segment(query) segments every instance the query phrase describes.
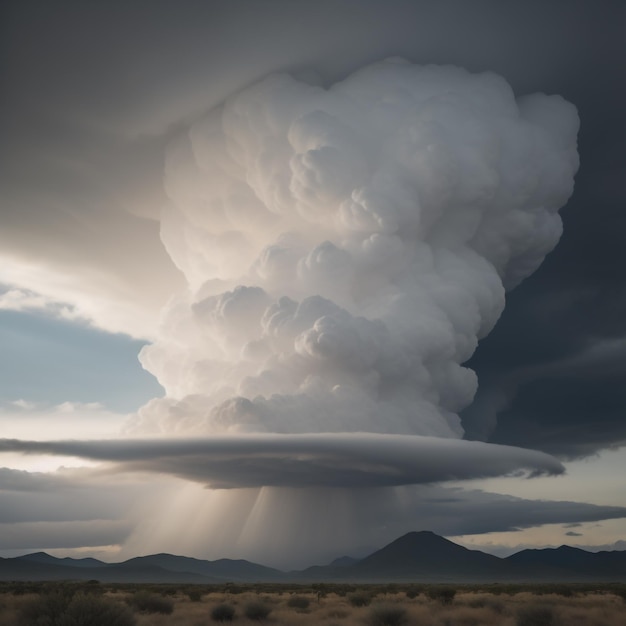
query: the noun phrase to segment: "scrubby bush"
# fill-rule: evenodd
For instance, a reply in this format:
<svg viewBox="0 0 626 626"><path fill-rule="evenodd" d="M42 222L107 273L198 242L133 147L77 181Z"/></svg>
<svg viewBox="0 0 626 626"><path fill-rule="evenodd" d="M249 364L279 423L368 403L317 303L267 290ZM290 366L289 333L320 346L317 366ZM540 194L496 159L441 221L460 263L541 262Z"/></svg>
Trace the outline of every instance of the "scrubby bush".
<svg viewBox="0 0 626 626"><path fill-rule="evenodd" d="M367 593L363 592L354 592L347 595L349 603L354 607L361 607L368 606L371 602L371 595Z"/></svg>
<svg viewBox="0 0 626 626"><path fill-rule="evenodd" d="M534 605L525 607L519 610L516 617L516 626L552 626L556 623L553 609L549 606L545 605Z"/></svg>
<svg viewBox="0 0 626 626"><path fill-rule="evenodd" d="M553 593L567 598L572 597L576 594L575 593L571 586L565 585L553 585L551 591Z"/></svg>
<svg viewBox="0 0 626 626"><path fill-rule="evenodd" d="M249 619L257 621L262 621L266 619L269 615L271 613L271 609L266 603L257 601L250 601L245 605L244 610L244 615Z"/></svg>
<svg viewBox="0 0 626 626"><path fill-rule="evenodd" d="M174 607L174 603L171 599L144 591L138 591L129 599L129 603L136 611L144 613L149 613L172 614Z"/></svg>
<svg viewBox="0 0 626 626"><path fill-rule="evenodd" d="M324 598L328 595L329 591L328 585L324 583L317 583L312 585L312 590L316 592L316 596L318 601L322 598ZM341 587L334 587L334 592L339 596L345 596L345 590Z"/></svg>
<svg viewBox="0 0 626 626"><path fill-rule="evenodd" d="M612 591L616 596L621 597L624 602L626 603L626 586L621 586L614 588Z"/></svg>
<svg viewBox="0 0 626 626"><path fill-rule="evenodd" d="M397 604L376 604L371 608L369 616L369 623L373 626L400 626L407 621L406 611L405 608Z"/></svg>
<svg viewBox="0 0 626 626"><path fill-rule="evenodd" d="M211 612L211 620L218 622L228 622L232 621L235 615L235 610L233 606L229 604L223 603L214 607Z"/></svg>
<svg viewBox="0 0 626 626"><path fill-rule="evenodd" d="M456 590L452 587L429 587L426 591L427 596L431 599L441 602L441 604L448 605L452 603L456 594Z"/></svg>
<svg viewBox="0 0 626 626"><path fill-rule="evenodd" d="M19 624L26 626L38 625L45 626L57 626L68 607L73 597L73 591L66 589L43 593L26 602L21 606L19 616Z"/></svg>
<svg viewBox="0 0 626 626"><path fill-rule="evenodd" d="M200 602L202 597L202 592L198 589L191 589L187 590L187 595L192 602Z"/></svg>
<svg viewBox="0 0 626 626"><path fill-rule="evenodd" d="M504 612L505 608L504 602L498 598L487 595L478 595L468 599L466 602L467 606L474 608L487 608L495 612L500 614Z"/></svg>
<svg viewBox="0 0 626 626"><path fill-rule="evenodd" d="M64 590L41 595L22 605L19 617L19 623L25 626L133 626L137 622L128 607L116 601L96 595L79 593L75 594L70 590Z"/></svg>
<svg viewBox="0 0 626 626"><path fill-rule="evenodd" d="M136 622L135 616L127 606L117 601L94 595L76 594L69 604L65 613L59 622L59 626L134 626Z"/></svg>
<svg viewBox="0 0 626 626"><path fill-rule="evenodd" d="M295 595L295 596L290 597L287 603L288 607L304 610L308 608L310 604L310 599L304 596L299 596Z"/></svg>

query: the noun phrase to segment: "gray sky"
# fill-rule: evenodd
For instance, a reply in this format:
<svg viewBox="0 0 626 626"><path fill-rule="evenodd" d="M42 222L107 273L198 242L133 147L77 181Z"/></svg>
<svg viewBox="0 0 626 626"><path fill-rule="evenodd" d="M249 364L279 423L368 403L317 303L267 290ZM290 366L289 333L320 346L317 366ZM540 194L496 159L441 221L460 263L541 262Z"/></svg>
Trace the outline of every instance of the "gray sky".
<svg viewBox="0 0 626 626"><path fill-rule="evenodd" d="M402 56L416 64L455 64L473 72L491 70L505 77L516 95L538 92L561 95L576 106L581 122L578 143L581 164L573 197L560 212L564 229L560 242L535 273L507 295L504 314L467 363L478 374L478 392L473 404L460 413L466 438L542 451L556 456L574 476L582 466L594 480L566 497L572 506L545 503L545 513L527 522L537 534L492 535L506 544L559 541L552 524L584 523L580 537L562 535L562 541L605 545L624 536L623 522L606 522L605 534L590 525L618 516L626 502L604 472L624 467L626 342L623 244L626 232L622 208L626 197L622 172L625 134L623 81L625 9L622 2L560 2L340 1L76 2L5 2L0 17L0 134L0 320L4 351L0 359L3 436L23 439L115 437L126 422L141 424L143 405L164 391L136 360L141 346L157 338L160 314L171 295L183 288L184 278L167 253L159 235L159 216L168 202L164 182L166 146L227 97L274 71L283 71L328 86L362 66L389 56ZM93 550L139 550L132 534L146 522L136 510L129 518L122 509L100 535L86 508L71 518L84 526L84 543L63 545L52 526L48 540L21 522L1 521L16 550L89 547ZM461 506L485 513L464 530L450 523L459 511L430 503L418 526L458 536L512 530L507 522L486 526L504 503L493 494L466 492ZM551 482L570 478L522 480L533 487L494 484L495 493L560 500ZM405 509L397 509L399 522L371 520L378 530L356 533L361 545L394 538L392 532L411 529ZM28 491L29 523L46 519L56 507ZM3 456L13 471L57 467L54 459L25 462L28 457ZM167 404L168 420L180 410L196 415L193 397L184 404ZM141 476L148 512L155 478ZM155 553L170 538L164 531L151 544ZM253 533L248 536L245 557L255 554ZM0 486L1 499L22 488ZM190 485L188 500L195 499L197 485ZM614 505L610 513L593 507ZM212 520L197 513L208 527Z"/></svg>

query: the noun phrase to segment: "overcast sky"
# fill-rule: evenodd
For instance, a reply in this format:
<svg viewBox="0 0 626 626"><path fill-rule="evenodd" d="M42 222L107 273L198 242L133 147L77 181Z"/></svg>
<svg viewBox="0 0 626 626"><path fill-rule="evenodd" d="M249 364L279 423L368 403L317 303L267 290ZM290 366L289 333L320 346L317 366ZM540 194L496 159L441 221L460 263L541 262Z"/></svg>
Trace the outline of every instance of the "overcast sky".
<svg viewBox="0 0 626 626"><path fill-rule="evenodd" d="M0 8L0 339L0 437L22 441L3 444L0 459L0 554L11 555L42 549L65 555L86 552L107 558L166 551L201 557L241 557L287 566L377 547L406 531L428 529L498 553L519 545L610 546L626 536L626 452L626 321L624 184L626 9L622 2L268 0L84 2L14 1ZM548 179L535 195L546 207L561 192L562 237L537 270L530 272L557 241L561 223L549 216L526 237L525 249L500 269L487 235L472 245L488 264L458 251L458 225L444 226L429 239L417 234L415 241L436 250L428 280L394 292L372 259L343 271L345 255L357 253L314 213L355 185L377 158L384 159L367 198L394 193L404 178L393 169L403 146L401 138L381 156L366 141L373 126L385 142L393 126L372 103L384 92L388 102L404 102L398 66L376 71L325 94L333 84L386 57L401 57L414 65L450 65L500 75L515 94L558 94L577 108L579 165L571 198L559 183L575 113L558 99L532 100L519 109L563 150L518 162L510 177L535 166ZM453 201L418 169L417 178L425 197L479 207L487 180L475 151L457 181ZM472 129L490 128L491 117L465 120L463 104L434 108L428 119L452 130L441 154L456 154L456 138L467 131L466 149L483 150ZM287 163L299 177L289 187L299 216L313 226L301 229L282 204L280 151L287 138L299 155ZM473 292L480 314L475 327L450 279L466 285L485 268L485 282ZM235 197L238 239L221 235L209 207L228 206ZM420 364L411 375L400 329L411 318L425 321L413 334ZM234 141L247 164L240 173L218 150ZM483 87L507 116L507 88L499 81ZM453 321L457 343L445 343L436 315ZM143 443L131 453L122 439L159 435L161 444ZM36 440L107 440L97 444L37 446ZM264 329L274 332L275 344L252 335L256 312ZM389 397L369 402L374 370ZM298 81L271 80L248 89L274 72L288 72ZM300 114L282 138L281 124L297 109ZM437 80L458 86L465 80L452 72ZM266 261L279 243L287 261ZM264 214L280 215L281 238ZM289 321L277 331L268 310ZM530 276L498 299L519 274ZM229 179L246 182L250 189L225 187ZM289 265L298 265L298 281L290 284ZM175 436L186 437L172 449L161 447ZM284 341L295 345L293 358L285 358ZM313 189L311 171L328 184ZM429 297L442 311L419 306ZM345 298L346 287L365 295ZM376 433L351 437L328 432ZM344 113L357 96L364 103ZM385 300L402 303L387 311Z"/></svg>

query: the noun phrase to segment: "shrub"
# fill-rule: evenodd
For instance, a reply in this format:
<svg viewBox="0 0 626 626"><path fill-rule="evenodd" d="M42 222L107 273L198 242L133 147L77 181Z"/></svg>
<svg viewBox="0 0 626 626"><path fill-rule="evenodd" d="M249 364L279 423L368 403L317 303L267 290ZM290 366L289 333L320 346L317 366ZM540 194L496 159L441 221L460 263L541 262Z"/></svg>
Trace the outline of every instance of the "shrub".
<svg viewBox="0 0 626 626"><path fill-rule="evenodd" d="M516 625L519 626L553 626L555 623L555 618L553 610L551 607L544 605L535 605L520 609L517 614Z"/></svg>
<svg viewBox="0 0 626 626"><path fill-rule="evenodd" d="M505 605L501 600L492 596L479 595L469 598L466 602L467 606L474 608L486 608L500 614L504 613Z"/></svg>
<svg viewBox="0 0 626 626"><path fill-rule="evenodd" d="M202 597L202 594L200 590L196 589L191 589L187 591L187 595L192 602L200 602Z"/></svg>
<svg viewBox="0 0 626 626"><path fill-rule="evenodd" d="M74 595L70 590L43 594L24 604L20 612L19 623L30 626L133 626L136 622L132 612L124 605L116 601L90 594L79 593Z"/></svg>
<svg viewBox="0 0 626 626"><path fill-rule="evenodd" d="M36 625L47 626L57 626L68 607L73 597L73 592L69 590L60 590L40 594L34 598L26 602L21 606L18 619L19 624L26 626Z"/></svg>
<svg viewBox="0 0 626 626"><path fill-rule="evenodd" d="M167 598L144 591L137 591L129 600L129 604L137 611L145 613L149 613L172 614L174 607L174 602Z"/></svg>
<svg viewBox="0 0 626 626"><path fill-rule="evenodd" d="M271 612L271 608L266 604L262 602L256 601L251 601L246 604L244 608L244 615L249 619L257 621L262 621L266 619Z"/></svg>
<svg viewBox="0 0 626 626"><path fill-rule="evenodd" d="M309 598L302 596L296 596L289 597L287 604L289 607L304 610L308 608L310 604Z"/></svg>
<svg viewBox="0 0 626 626"><path fill-rule="evenodd" d="M363 592L354 592L347 595L349 603L354 607L361 607L368 606L371 602L371 595L367 593Z"/></svg>
<svg viewBox="0 0 626 626"><path fill-rule="evenodd" d="M405 608L400 605L394 604L377 604L372 607L369 617L369 623L373 626L399 626L403 624L407 621L406 612Z"/></svg>
<svg viewBox="0 0 626 626"><path fill-rule="evenodd" d="M441 604L448 605L452 603L454 598L456 594L456 589L449 587L431 587L426 590L427 596L431 599L441 602Z"/></svg>
<svg viewBox="0 0 626 626"><path fill-rule="evenodd" d="M405 596L409 599L413 599L417 597L420 593L419 589L414 588L410 588L405 591Z"/></svg>
<svg viewBox="0 0 626 626"><path fill-rule="evenodd" d="M211 612L211 620L219 622L229 622L233 620L235 614L235 610L233 606L229 604L223 603L214 607Z"/></svg>
<svg viewBox="0 0 626 626"><path fill-rule="evenodd" d="M622 598L622 599L626 604L626 587L618 587L612 590L612 592L617 596Z"/></svg>
<svg viewBox="0 0 626 626"><path fill-rule="evenodd" d="M554 585L552 588L552 592L556 594L567 598L575 596L574 590L570 586L564 585Z"/></svg>
<svg viewBox="0 0 626 626"><path fill-rule="evenodd" d="M58 624L60 626L134 626L136 622L135 616L127 606L117 601L99 596L76 594Z"/></svg>

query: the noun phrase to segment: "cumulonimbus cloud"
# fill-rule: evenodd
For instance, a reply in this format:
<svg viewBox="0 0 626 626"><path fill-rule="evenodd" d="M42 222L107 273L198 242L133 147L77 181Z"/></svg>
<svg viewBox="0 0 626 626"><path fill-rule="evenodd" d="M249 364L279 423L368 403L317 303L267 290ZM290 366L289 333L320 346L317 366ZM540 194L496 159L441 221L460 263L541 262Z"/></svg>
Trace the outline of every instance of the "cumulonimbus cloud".
<svg viewBox="0 0 626 626"><path fill-rule="evenodd" d="M168 202L161 213L160 234L167 253L185 277L186 287L168 301L152 344L143 348L139 359L166 391L140 409L125 430L135 436L163 435L171 439L96 441L0 441L0 450L81 457L110 463L114 471L149 472L175 476L222 491L201 521L194 540L206 544L207 528L231 527L249 487L253 492L252 544L268 546L263 530L274 533L282 520L297 529L327 517L328 496L342 500L342 528L352 536L361 521L359 500L369 488L384 488L513 474L558 474L565 470L554 458L536 451L465 441L459 413L473 401L479 381L465 363L496 323L505 305L505 291L534 272L562 234L558 211L571 195L578 162L576 144L578 117L575 107L558 96L539 94L517 97L504 79L492 73L473 74L457 67L418 66L397 57L373 64L326 88L286 75L272 75L227 99L222 105L186 127L166 154L165 186ZM232 529L232 542L239 545L246 529ZM202 507L195 492L189 496L190 509ZM321 488L311 516L312 490ZM383 489L393 501L396 489ZM326 531L318 546L330 540Z"/></svg>
<svg viewBox="0 0 626 626"><path fill-rule="evenodd" d="M50 441L0 440L0 451L71 456L115 463L120 470L165 473L217 488L275 487L383 487L436 482L523 473L530 475L563 473L564 468L558 461L544 453L512 447L460 440L417 436L341 433L333 434L288 435L260 434L191 439L140 439L89 441Z"/></svg>
<svg viewBox="0 0 626 626"><path fill-rule="evenodd" d="M463 438L459 412L471 403L477 388L476 374L464 365L503 311L505 291L531 274L558 242L562 229L558 211L571 195L578 159L576 144L578 117L575 107L560 97L539 94L517 97L504 79L492 73L473 74L454 66L419 66L394 57L363 68L327 89L284 75L272 75L225 100L224 104L190 125L170 147L166 156L165 186L169 201L161 216L161 236L168 255L185 276L187 289L170 300L162 315L158 336L139 355L143 366L155 375L167 393L144 406L135 425L139 434L167 433L186 434L367 432Z"/></svg>

